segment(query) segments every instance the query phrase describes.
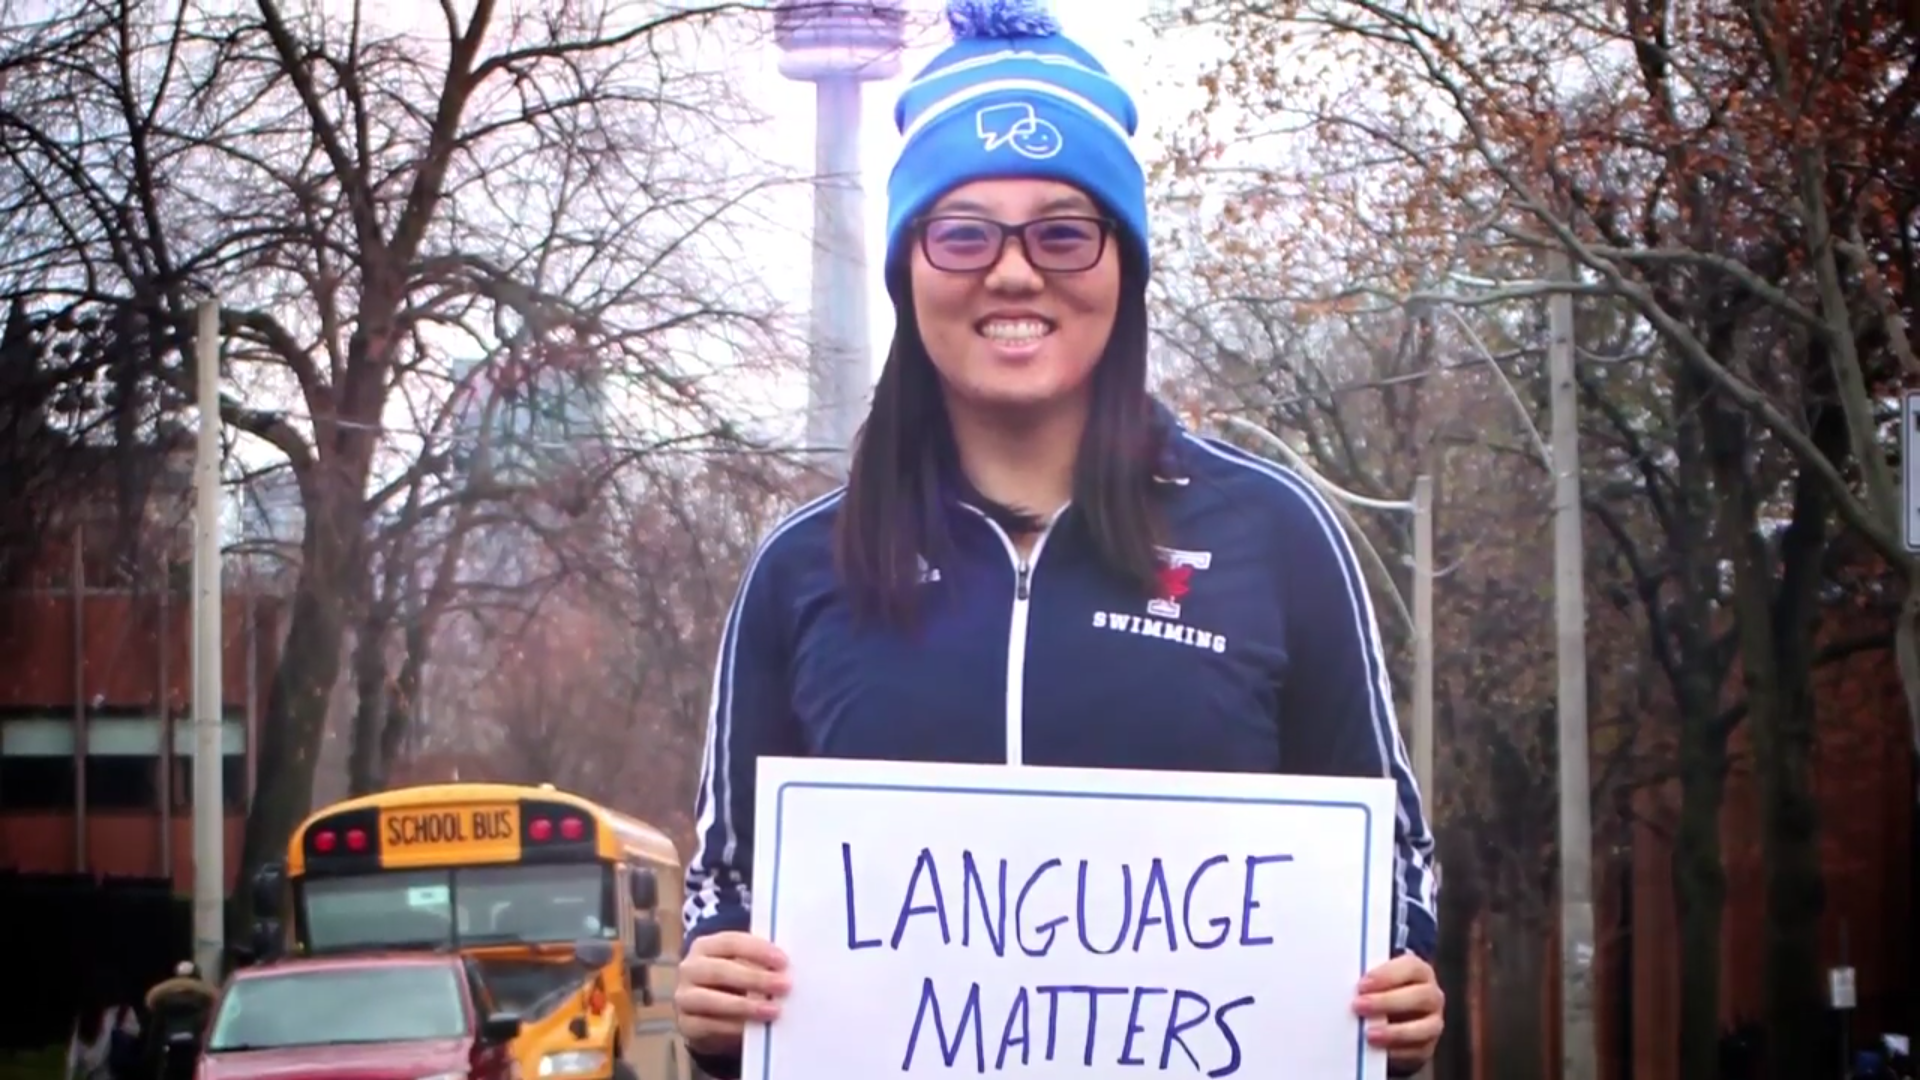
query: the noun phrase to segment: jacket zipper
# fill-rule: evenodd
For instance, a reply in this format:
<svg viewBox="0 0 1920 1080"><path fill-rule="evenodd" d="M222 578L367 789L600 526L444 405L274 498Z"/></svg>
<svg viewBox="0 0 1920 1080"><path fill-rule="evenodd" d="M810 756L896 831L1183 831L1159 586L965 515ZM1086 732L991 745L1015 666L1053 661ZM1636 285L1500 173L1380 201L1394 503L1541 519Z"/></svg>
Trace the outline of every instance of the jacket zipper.
<svg viewBox="0 0 1920 1080"><path fill-rule="evenodd" d="M1054 525L1067 508L1062 506L1048 522L1036 539L1029 553L1023 557L1011 538L1001 526L975 507L967 507L978 514L1001 541L1015 569L1016 578L1009 632L1006 679L1005 720L1006 764L1017 766L1024 763L1023 731L1024 673L1033 568L1043 549Z"/></svg>

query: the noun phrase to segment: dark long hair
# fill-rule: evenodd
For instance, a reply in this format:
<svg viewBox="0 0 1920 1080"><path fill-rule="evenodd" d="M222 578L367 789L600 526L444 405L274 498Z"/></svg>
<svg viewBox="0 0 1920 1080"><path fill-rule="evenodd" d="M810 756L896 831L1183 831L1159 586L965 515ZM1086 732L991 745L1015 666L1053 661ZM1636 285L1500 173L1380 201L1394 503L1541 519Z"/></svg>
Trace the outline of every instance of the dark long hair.
<svg viewBox="0 0 1920 1080"><path fill-rule="evenodd" d="M890 294L896 297L896 328L867 419L861 428L836 526L835 558L857 616L904 628L915 619L921 557L938 567L951 549L946 503L961 496L1014 532L1038 531L1044 523L1031 510L992 503L961 476L939 376L926 352L913 313L905 264L890 270ZM1088 421L1080 443L1072 488L1074 508L1103 564L1151 597L1158 573L1156 546L1164 531L1153 478L1165 437L1146 387L1148 332L1144 282L1131 267L1123 267L1120 303L1105 352L1093 370Z"/></svg>

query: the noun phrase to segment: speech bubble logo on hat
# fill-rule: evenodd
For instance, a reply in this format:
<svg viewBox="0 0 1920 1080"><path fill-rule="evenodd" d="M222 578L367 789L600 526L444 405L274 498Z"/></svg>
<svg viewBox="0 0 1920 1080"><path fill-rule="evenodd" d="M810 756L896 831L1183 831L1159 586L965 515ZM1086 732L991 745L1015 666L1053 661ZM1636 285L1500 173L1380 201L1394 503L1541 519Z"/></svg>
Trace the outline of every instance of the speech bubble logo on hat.
<svg viewBox="0 0 1920 1080"><path fill-rule="evenodd" d="M1006 147L1032 160L1045 160L1058 154L1063 147L1063 137L1056 125L1039 115L1031 103L1020 102L993 105L982 108L976 115L976 133L981 138L984 150L990 152Z"/></svg>

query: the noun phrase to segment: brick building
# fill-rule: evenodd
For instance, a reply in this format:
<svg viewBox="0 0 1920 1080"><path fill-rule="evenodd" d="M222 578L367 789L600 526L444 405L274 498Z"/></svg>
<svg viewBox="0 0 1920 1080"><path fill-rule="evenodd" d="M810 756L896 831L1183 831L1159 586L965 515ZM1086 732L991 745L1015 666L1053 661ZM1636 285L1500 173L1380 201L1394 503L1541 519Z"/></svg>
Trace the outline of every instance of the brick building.
<svg viewBox="0 0 1920 1080"><path fill-rule="evenodd" d="M154 482L129 515L125 498L105 484L80 490L71 501L48 512L37 548L0 594L0 869L20 873L170 879L177 894L192 890L191 563L190 488L186 457L155 450ZM223 767L229 888L236 877L244 818L253 787L255 738L277 657L280 603L274 597L245 595L229 576L223 607Z"/></svg>
<svg viewBox="0 0 1920 1080"><path fill-rule="evenodd" d="M1913 1032L1916 1012L1914 909L1914 769L1902 689L1891 651L1876 649L1817 669L1813 676L1816 719L1812 767L1825 895L1818 942L1822 967L1852 966L1856 973L1857 1007L1843 1018L1853 1047L1876 1045L1880 1033ZM1596 966L1595 973L1596 1038L1601 1080L1686 1080L1679 1068L1681 922L1675 900L1672 837L1678 802L1677 784L1667 783L1634 791L1635 811L1624 853L1595 861ZM1726 887L1721 946L1720 1022L1723 1030L1765 1023L1766 905L1761 823L1750 750L1743 727L1728 746L1731 760L1721 815L1721 838ZM1468 994L1475 1027L1473 1080L1495 1080L1503 1074L1499 1046L1490 1045L1486 1025L1490 942L1482 925L1476 927ZM1561 1073L1558 928L1548 927L1541 949L1546 960L1539 999L1543 1062L1517 1075L1557 1076ZM1825 626L1828 640L1862 628Z"/></svg>
<svg viewBox="0 0 1920 1080"><path fill-rule="evenodd" d="M1913 758L1907 735L1905 699L1891 650L1879 650L1825 666L1814 673L1815 729L1812 769L1825 897L1818 942L1822 967L1852 966L1856 973L1857 1007L1845 1017L1853 1046L1875 1045L1881 1032L1911 1032L1915 1008L1913 908ZM1679 1032L1679 915L1674 901L1671 833L1663 809L1677 803L1677 792L1643 791L1628 864L1614 867L1597 892L1602 961L1599 1019L1614 1051L1604 1076L1622 1080L1679 1080L1676 1061ZM1721 933L1721 1020L1724 1027L1765 1023L1766 911L1763 836L1751 752L1744 728L1736 733L1720 821L1727 899Z"/></svg>

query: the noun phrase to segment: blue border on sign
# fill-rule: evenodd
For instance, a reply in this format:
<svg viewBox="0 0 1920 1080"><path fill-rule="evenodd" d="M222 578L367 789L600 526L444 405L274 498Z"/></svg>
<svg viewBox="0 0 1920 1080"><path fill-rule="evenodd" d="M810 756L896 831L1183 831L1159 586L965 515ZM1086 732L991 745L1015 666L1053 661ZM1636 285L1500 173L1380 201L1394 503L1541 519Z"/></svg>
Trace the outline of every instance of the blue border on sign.
<svg viewBox="0 0 1920 1080"><path fill-rule="evenodd" d="M1230 805L1293 806L1357 810L1364 816L1365 855L1363 862L1361 929L1357 978L1365 975L1369 901L1371 894L1371 808L1362 803L1338 800L1268 797L1193 795L1116 792L860 782L786 781L779 784L775 796L775 824L773 842L773 880L768 883L767 898L770 906L769 940L778 944L781 856L787 794L794 789L848 790L923 794L927 793L1144 802L1190 803ZM1356 1019L1355 1080L1363 1077L1366 1047L1364 1021ZM768 1076L773 1038L773 1026L767 1027L759 1076Z"/></svg>

